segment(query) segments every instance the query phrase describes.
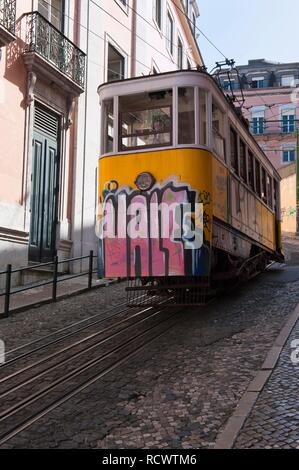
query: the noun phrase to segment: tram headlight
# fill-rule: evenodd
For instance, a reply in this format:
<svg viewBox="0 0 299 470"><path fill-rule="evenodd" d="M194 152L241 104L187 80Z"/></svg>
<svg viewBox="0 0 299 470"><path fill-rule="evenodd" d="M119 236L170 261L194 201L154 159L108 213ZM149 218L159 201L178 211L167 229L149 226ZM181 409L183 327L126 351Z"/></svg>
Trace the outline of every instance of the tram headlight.
<svg viewBox="0 0 299 470"><path fill-rule="evenodd" d="M142 191L146 191L151 189L155 183L155 179L153 175L152 174L147 172L143 172L136 177L135 183L138 189Z"/></svg>

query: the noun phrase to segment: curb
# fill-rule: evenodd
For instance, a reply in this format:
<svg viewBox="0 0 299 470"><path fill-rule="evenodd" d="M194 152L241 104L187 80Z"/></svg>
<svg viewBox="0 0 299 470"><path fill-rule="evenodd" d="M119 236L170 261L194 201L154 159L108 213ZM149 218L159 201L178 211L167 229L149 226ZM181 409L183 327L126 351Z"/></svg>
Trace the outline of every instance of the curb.
<svg viewBox="0 0 299 470"><path fill-rule="evenodd" d="M287 341L290 334L299 318L299 303L294 311L289 315L287 320L274 342L263 363L260 369L257 373L255 377L250 383L240 400L235 410L227 422L224 428L218 436L213 449L231 449L235 442L246 420L253 408L266 383L270 377L277 363L283 348Z"/></svg>

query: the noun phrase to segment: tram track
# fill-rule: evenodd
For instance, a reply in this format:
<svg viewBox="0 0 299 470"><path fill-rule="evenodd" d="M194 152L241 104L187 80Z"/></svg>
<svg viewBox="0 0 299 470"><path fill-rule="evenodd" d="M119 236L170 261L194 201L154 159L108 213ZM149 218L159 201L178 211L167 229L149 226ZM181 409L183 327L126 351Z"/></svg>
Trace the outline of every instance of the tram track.
<svg viewBox="0 0 299 470"><path fill-rule="evenodd" d="M1 371L12 364L42 350L47 347L53 346L66 339L79 334L89 328L102 323L125 313L125 312L130 313L133 311L137 311L139 307L130 307L130 309L124 309L123 307L127 305L127 300L116 305L111 308L99 313L83 319L71 324L40 338L38 338L28 343L7 351L5 352L6 362L1 365ZM78 329L65 335L53 340L54 341L46 342L36 348L16 356L8 360L6 358L19 351L25 350L31 346L42 342L65 331L70 330L81 324L86 324ZM271 262L265 269L265 271L269 269L276 262ZM235 290L239 283L230 286L230 290ZM217 293L222 291L217 291L216 294L210 295L210 299L212 300L216 297ZM263 273L259 271L254 274L251 279ZM98 320L88 323L86 323L96 318L98 318ZM140 295L140 298L146 297L146 295ZM110 313L112 315L106 315Z"/></svg>
<svg viewBox="0 0 299 470"><path fill-rule="evenodd" d="M42 417L58 406L74 396L95 381L106 375L157 338L169 331L179 320L174 321L179 312L179 308L169 309L162 306L158 308L150 307L137 312L119 322L92 335L100 340L90 344L90 338L86 338L67 348L74 353L66 358L64 349L52 354L52 359L64 355L57 363L49 363L49 357L45 357L40 360L1 379L0 432L0 446L4 444ZM40 364L46 364L45 369L39 369ZM82 350L78 350L78 346L85 344ZM124 322L130 322L124 327Z"/></svg>
<svg viewBox="0 0 299 470"><path fill-rule="evenodd" d="M23 359L37 352L39 352L46 347L54 345L64 340L82 332L89 328L102 323L126 312L130 312L130 310L124 310L123 306L126 306L126 301L112 307L112 308L100 313L84 319L64 327L49 334L40 338L38 338L30 342L16 348L6 351L6 358L19 351L25 350L25 352L16 356L9 360L6 360L5 364L2 365L2 369L8 367L13 363ZM98 317L98 320L91 322L72 332L70 332L51 341L45 343L33 349L30 349L29 348L34 345L45 341L49 338L51 338L75 327L94 319Z"/></svg>
<svg viewBox="0 0 299 470"><path fill-rule="evenodd" d="M162 301L159 305L146 307L142 309L138 308L121 309L123 303L112 309L109 316L106 312L85 319L93 321L74 331L52 341L46 343L14 358L5 364L6 371L25 359L32 358L36 354L56 346L66 340L75 339L78 334L87 333L88 327L104 326L98 330L61 348L45 355L37 361L24 365L19 369L13 370L4 377L0 377L0 446L2 446L56 408L77 395L127 361L152 342L165 334L180 321L177 314L182 310L182 306L164 305ZM80 321L24 346L29 346L84 323ZM123 315L119 321L108 326L104 323ZM216 294L211 296L206 306L219 296ZM231 290L237 289L235 284Z"/></svg>
<svg viewBox="0 0 299 470"><path fill-rule="evenodd" d="M46 363L47 367L39 372L38 375L41 376L47 372L67 363L71 360L79 357L87 353L104 344L115 337L124 333L133 326L137 326L160 313L162 310L155 311L144 318L138 319L139 316L152 310L150 307L139 311L130 316L110 326L88 336L46 356L39 360L0 379L0 385L2 389L4 384L10 382L17 378L35 369L39 370L40 366ZM13 389L18 388L18 385L14 387L0 392L0 399L2 399ZM137 320L132 324L130 324L118 330L116 328L120 327L130 320ZM63 359L49 366L50 362L63 355ZM106 335L101 340L100 337L105 334L116 329L115 333ZM67 353L72 351L74 350L73 354L67 357ZM95 342L91 341L98 338L99 340ZM0 404L0 413L1 411L1 402ZM84 348L80 349L81 345Z"/></svg>

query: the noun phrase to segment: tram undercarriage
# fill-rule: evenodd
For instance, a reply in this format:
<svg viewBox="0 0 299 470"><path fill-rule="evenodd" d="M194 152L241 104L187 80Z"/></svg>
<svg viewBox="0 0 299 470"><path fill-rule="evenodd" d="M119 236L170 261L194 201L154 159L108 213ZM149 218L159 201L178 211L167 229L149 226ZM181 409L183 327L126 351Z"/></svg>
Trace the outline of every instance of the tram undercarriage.
<svg viewBox="0 0 299 470"><path fill-rule="evenodd" d="M133 278L128 280L128 284L126 288L128 306L135 307L154 305L180 305L185 306L204 305L218 293L225 292L234 288L238 285L253 278L265 270L273 262L273 256L265 251L261 250L253 255L246 259L234 257L224 251L215 249L213 252L213 264L210 276L200 277L188 277L184 276Z"/></svg>

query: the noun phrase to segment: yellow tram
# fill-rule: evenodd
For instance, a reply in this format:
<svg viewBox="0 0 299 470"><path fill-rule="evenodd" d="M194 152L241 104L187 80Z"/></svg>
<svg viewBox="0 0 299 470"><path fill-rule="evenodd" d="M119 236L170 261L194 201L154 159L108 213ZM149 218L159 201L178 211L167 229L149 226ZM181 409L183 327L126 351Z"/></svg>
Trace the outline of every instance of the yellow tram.
<svg viewBox="0 0 299 470"><path fill-rule="evenodd" d="M201 285L224 280L263 268L270 260L282 260L280 224L280 176L248 130L248 124L223 93L213 78L205 72L188 70L143 77L105 84L99 87L102 118L102 137L98 176L98 223L100 276L124 278L135 280L135 288L153 293L162 291L175 297L177 292L192 293ZM189 211L184 212L183 205L189 206ZM186 230L186 219L190 223Z"/></svg>

